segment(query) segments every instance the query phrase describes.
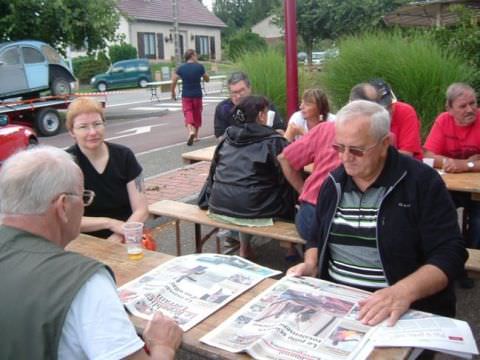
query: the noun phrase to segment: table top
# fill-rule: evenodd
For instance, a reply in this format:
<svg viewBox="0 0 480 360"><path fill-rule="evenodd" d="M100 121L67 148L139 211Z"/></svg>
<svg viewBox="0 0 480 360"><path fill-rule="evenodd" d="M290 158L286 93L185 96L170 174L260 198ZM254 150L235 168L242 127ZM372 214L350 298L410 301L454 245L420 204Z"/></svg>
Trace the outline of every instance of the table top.
<svg viewBox="0 0 480 360"><path fill-rule="evenodd" d="M82 234L67 246L66 250L77 252L96 259L110 266L116 275L117 287L138 277L172 258L172 256L158 252L144 250L144 257L140 260L129 260L125 245ZM258 295L276 281L272 279L266 279L212 315L184 334L182 343L182 347L185 351L194 353L207 358L216 359L251 359L247 354L235 354L200 343L199 339L216 327L253 298ZM404 359L408 357L410 349L406 348L375 349L369 359ZM143 331L147 321L132 316L133 322L139 332Z"/></svg>
<svg viewBox="0 0 480 360"><path fill-rule="evenodd" d="M468 172L466 173L445 173L441 175L448 189L454 191L458 191L474 193L480 193L480 172Z"/></svg>

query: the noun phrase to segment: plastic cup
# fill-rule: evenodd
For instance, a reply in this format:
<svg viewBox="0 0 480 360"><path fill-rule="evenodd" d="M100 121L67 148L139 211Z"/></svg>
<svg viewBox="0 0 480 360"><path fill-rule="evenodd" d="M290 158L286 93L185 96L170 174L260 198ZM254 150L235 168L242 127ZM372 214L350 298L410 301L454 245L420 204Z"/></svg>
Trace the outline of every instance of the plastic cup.
<svg viewBox="0 0 480 360"><path fill-rule="evenodd" d="M123 226L124 237L126 241L127 251L129 259L136 260L143 258L143 250L141 241L143 233L143 223L139 222L126 222Z"/></svg>
<svg viewBox="0 0 480 360"><path fill-rule="evenodd" d="M269 110L267 114L267 123L266 125L270 127L274 126L273 125L275 114L275 112L271 110Z"/></svg>
<svg viewBox="0 0 480 360"><path fill-rule="evenodd" d="M434 166L434 159L432 158L423 158L423 163L433 168Z"/></svg>

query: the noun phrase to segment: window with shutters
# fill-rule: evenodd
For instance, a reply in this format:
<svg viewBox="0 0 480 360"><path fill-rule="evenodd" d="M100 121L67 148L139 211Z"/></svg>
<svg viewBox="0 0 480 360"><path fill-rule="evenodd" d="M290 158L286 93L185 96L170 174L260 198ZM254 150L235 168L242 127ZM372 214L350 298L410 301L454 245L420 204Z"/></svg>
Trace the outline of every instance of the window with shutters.
<svg viewBox="0 0 480 360"><path fill-rule="evenodd" d="M136 35L138 35L138 49L139 57L143 58L156 59L156 34L154 33L144 33L140 32Z"/></svg>
<svg viewBox="0 0 480 360"><path fill-rule="evenodd" d="M204 55L208 56L209 54L209 41L208 36L195 36L195 49L197 54L200 55Z"/></svg>

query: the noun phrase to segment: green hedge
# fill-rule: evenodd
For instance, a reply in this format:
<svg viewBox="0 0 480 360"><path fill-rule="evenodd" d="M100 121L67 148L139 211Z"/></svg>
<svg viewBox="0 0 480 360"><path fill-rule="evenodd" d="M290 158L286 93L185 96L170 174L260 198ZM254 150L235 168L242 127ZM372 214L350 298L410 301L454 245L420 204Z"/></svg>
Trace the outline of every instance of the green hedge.
<svg viewBox="0 0 480 360"><path fill-rule="evenodd" d="M458 81L467 82L474 77L474 69L468 65L455 53L446 53L436 44L420 33L416 33L406 38L398 32L392 33L374 33L347 38L340 42L339 46L340 52L338 57L329 60L319 78L319 82L325 86L332 102L338 109L347 102L350 90L355 84L374 78L383 78L391 85L394 92L398 98L414 106L422 122L422 137L426 136L436 116L444 110L446 88L452 83Z"/></svg>
<svg viewBox="0 0 480 360"><path fill-rule="evenodd" d="M80 82L81 83L89 83L90 79L95 75L107 71L110 65L108 58L104 55L99 55L96 60L94 56L84 56L75 58L72 62L75 75Z"/></svg>

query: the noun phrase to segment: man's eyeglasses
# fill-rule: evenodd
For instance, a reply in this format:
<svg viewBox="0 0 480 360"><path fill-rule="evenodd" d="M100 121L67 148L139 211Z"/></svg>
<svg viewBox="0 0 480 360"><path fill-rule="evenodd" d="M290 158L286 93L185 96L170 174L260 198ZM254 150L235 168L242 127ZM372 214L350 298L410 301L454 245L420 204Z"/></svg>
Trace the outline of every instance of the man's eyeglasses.
<svg viewBox="0 0 480 360"><path fill-rule="evenodd" d="M378 142L366 148L354 147L347 146L340 144L333 144L332 146L335 151L342 154L346 151L347 151L354 156L358 157L362 157L370 150L376 147L381 142Z"/></svg>
<svg viewBox="0 0 480 360"><path fill-rule="evenodd" d="M92 190L84 190L82 194L78 194L69 192L65 192L64 194L70 196L74 196L81 197L82 199L83 204L85 207L91 205L91 204L93 201L95 196L95 192Z"/></svg>
<svg viewBox="0 0 480 360"><path fill-rule="evenodd" d="M98 121L92 124L80 124L74 127L75 130L82 132L87 132L91 129L97 130L97 131L102 129L105 127L105 123L102 121Z"/></svg>

